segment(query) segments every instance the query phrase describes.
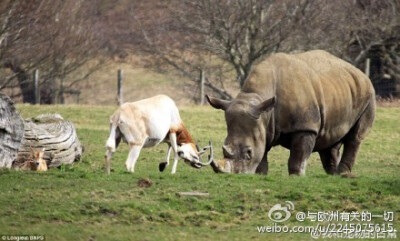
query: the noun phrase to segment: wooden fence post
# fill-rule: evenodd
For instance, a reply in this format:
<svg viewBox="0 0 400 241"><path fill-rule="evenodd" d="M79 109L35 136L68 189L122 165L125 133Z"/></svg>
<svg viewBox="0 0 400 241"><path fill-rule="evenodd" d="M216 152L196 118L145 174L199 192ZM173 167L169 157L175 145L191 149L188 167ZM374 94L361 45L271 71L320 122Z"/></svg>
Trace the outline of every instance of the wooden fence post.
<svg viewBox="0 0 400 241"><path fill-rule="evenodd" d="M205 74L203 69L201 69L200 74L200 105L204 105L204 88L205 78Z"/></svg>
<svg viewBox="0 0 400 241"><path fill-rule="evenodd" d="M64 96L64 77L61 77L60 81L59 96L58 95L59 99L59 104L64 104L65 101Z"/></svg>
<svg viewBox="0 0 400 241"><path fill-rule="evenodd" d="M81 92L79 91L76 95L76 103L79 104L80 100L80 96Z"/></svg>
<svg viewBox="0 0 400 241"><path fill-rule="evenodd" d="M40 104L40 97L39 80L39 71L37 68L33 73L34 90L34 96L35 104Z"/></svg>
<svg viewBox="0 0 400 241"><path fill-rule="evenodd" d="M123 90L122 81L123 77L122 79L123 72L120 68L118 71L118 75L117 80L118 81L117 94L118 105L122 105L123 103Z"/></svg>
<svg viewBox="0 0 400 241"><path fill-rule="evenodd" d="M365 62L365 74L368 76L366 77L370 77L370 58L367 58Z"/></svg>

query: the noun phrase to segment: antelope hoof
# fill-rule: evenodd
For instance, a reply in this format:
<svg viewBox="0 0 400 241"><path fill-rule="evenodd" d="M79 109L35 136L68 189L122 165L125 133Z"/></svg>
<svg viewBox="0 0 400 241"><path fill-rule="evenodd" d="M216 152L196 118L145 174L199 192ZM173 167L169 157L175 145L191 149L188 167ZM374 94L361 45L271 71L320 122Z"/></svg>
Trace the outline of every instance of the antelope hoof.
<svg viewBox="0 0 400 241"><path fill-rule="evenodd" d="M162 172L163 172L168 164L167 162L163 162L159 164L159 171Z"/></svg>

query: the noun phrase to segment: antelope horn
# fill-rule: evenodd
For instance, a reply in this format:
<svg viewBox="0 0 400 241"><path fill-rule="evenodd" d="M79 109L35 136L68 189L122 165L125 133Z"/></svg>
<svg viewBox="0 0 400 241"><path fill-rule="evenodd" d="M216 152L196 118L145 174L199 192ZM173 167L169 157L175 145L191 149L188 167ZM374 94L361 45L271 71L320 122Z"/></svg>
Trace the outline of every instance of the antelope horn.
<svg viewBox="0 0 400 241"><path fill-rule="evenodd" d="M197 149L200 163L201 161L202 163L202 159L201 155L205 153L208 148L209 150L210 146L207 146L205 147L200 150L200 149L198 146Z"/></svg>
<svg viewBox="0 0 400 241"><path fill-rule="evenodd" d="M203 147L201 150L198 148L198 154L199 156L205 153L208 149L212 148L211 145L211 141L210 141L208 146Z"/></svg>
<svg viewBox="0 0 400 241"><path fill-rule="evenodd" d="M209 146L204 147L202 151L201 152L202 155L207 149L210 149L210 153L208 157L208 162L204 163L202 162L198 163L201 164L203 166L210 165L213 161L213 149L211 141L209 141Z"/></svg>

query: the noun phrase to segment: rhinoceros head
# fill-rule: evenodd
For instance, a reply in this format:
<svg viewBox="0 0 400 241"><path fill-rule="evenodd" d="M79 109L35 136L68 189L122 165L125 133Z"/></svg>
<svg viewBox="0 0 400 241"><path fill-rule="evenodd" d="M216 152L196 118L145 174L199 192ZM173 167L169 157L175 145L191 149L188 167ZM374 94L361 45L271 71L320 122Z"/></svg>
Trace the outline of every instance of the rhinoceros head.
<svg viewBox="0 0 400 241"><path fill-rule="evenodd" d="M256 94L242 94L232 101L223 100L206 96L210 105L217 109L221 109L225 111L225 116L228 134L223 145L223 153L224 159L211 163L215 172L236 173L254 173L264 155L266 146L266 120L263 114L272 110L275 104L275 97L265 100Z"/></svg>

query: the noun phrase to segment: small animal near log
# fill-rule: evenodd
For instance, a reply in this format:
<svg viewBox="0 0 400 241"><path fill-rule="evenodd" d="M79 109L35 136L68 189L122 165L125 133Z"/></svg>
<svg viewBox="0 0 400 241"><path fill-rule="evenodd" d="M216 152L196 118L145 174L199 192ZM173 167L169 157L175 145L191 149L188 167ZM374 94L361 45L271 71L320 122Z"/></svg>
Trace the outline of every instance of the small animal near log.
<svg viewBox="0 0 400 241"><path fill-rule="evenodd" d="M107 151L106 154L106 172L110 174L111 158L122 139L129 144L130 150L126 163L127 171L134 172L135 165L142 148L155 146L165 141L169 147L167 152L166 161L159 164L159 170L162 172L169 163L170 154L172 149L174 152L174 163L172 169L173 174L176 170L179 156L187 163L196 168L199 168L204 165L210 165L210 157L208 163L202 163L200 156L209 148L212 156L212 148L211 144L199 151L190 134L183 124L177 107L172 99L164 95L159 95L144 100L122 104L119 108L110 118L110 134L106 144Z"/></svg>
<svg viewBox="0 0 400 241"><path fill-rule="evenodd" d="M0 93L0 168L11 168L13 162L17 157L18 149L19 149L24 132L24 124L23 120L15 108L13 103L11 99L7 96Z"/></svg>
<svg viewBox="0 0 400 241"><path fill-rule="evenodd" d="M41 150L34 150L32 147L31 149L31 154L30 159L23 163L21 163L21 166L15 166L15 169L24 170L24 171L28 170L33 171L43 172L48 170L46 160L43 159L44 151L46 149L42 148Z"/></svg>
<svg viewBox="0 0 400 241"><path fill-rule="evenodd" d="M47 163L48 167L57 167L63 164L70 164L77 160L79 160L82 154L82 148L74 126L71 122L66 120L59 114L44 114L26 121L25 122L25 131L19 151L17 160L14 166L17 166L30 160L32 149L37 150L42 150L42 157Z"/></svg>

